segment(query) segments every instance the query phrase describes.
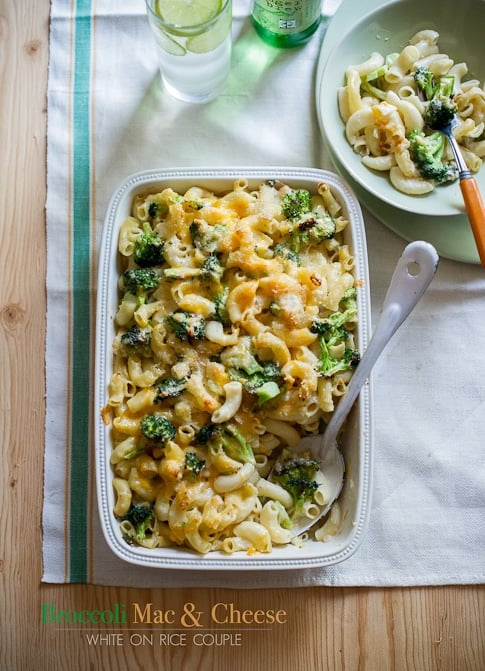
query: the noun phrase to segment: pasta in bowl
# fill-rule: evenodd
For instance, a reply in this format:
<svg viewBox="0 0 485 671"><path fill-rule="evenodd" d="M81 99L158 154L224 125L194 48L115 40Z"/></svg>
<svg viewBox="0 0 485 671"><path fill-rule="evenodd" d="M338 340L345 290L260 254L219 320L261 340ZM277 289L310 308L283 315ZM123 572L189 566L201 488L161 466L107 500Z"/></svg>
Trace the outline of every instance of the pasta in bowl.
<svg viewBox="0 0 485 671"><path fill-rule="evenodd" d="M482 190L485 186L485 171L482 166L485 149L485 101L482 34L479 27L485 19L485 8L482 2L467 0L457 13L455 4L447 1L424 3L408 0L387 4L371 13L354 26L331 53L322 76L321 109L322 132L333 161L375 197L402 210L430 216L455 216L465 213L456 167L451 150L443 135L430 129L429 119L433 109L445 100L456 108L458 123L455 134L468 167ZM332 101L328 91L335 91Z"/></svg>
<svg viewBox="0 0 485 671"><path fill-rule="evenodd" d="M324 474L293 473L304 459L291 453L303 436L320 432L346 386L366 342L368 325L368 287L365 244L360 208L348 188L332 172L270 168L265 170L167 171L136 174L119 188L110 205L103 234L99 281L96 402L98 421L96 441L99 502L104 533L112 549L125 560L147 565L216 568L286 567L333 563L347 557L359 543L367 514L369 466L368 391L361 397L348 428L347 471L342 495L321 527L308 537L293 539L290 519L294 514L312 515L312 501L324 502L327 490ZM290 470L275 473L272 465L286 453ZM302 492L303 474L311 487Z"/></svg>

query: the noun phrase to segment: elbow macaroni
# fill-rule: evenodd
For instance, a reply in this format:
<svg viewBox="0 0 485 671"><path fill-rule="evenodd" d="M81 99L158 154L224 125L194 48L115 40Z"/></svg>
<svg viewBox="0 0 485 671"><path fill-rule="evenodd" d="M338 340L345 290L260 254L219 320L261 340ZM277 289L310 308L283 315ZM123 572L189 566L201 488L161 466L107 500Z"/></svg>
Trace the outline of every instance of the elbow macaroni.
<svg viewBox="0 0 485 671"><path fill-rule="evenodd" d="M425 128L424 117L426 103L420 96L412 74L421 66L428 68L435 76L450 75L454 77L454 100L457 106L458 126L454 133L469 170L476 172L480 169L485 155L485 88L475 80L464 80L469 71L465 63L455 63L448 55L440 53L437 44L440 35L435 31L425 29L416 33L399 53L386 56L375 51L366 61L347 67L345 85L338 90L337 103L345 128L346 138L355 152L361 155L363 164L370 169L388 173L391 184L396 189L409 195L422 195L433 191L436 186L435 182L422 176L410 155L408 134L413 128L421 131ZM452 160L452 153L447 149L446 158Z"/></svg>
<svg viewBox="0 0 485 671"><path fill-rule="evenodd" d="M318 432L347 386L351 370L323 377L319 369L320 344L311 322L344 311L343 296L358 285L352 273L354 264L351 250L342 235L348 223L340 203L327 184L320 184L312 198L312 212L327 213L335 222L335 235L300 248L298 259L276 252L287 240L295 223L285 218L280 201L291 189L285 184L268 182L251 191L244 179L235 181L233 191L220 196L195 186L181 195L170 189L135 197L132 211L119 232L119 254L125 269L137 268L134 258L137 239L149 225L164 242L164 262L156 267L160 283L143 301L123 291L122 281L114 344L113 373L108 386L108 401L102 417L111 421L113 447L111 457L115 498L114 514L127 541L148 547L184 546L199 552L271 552L273 547L293 542L288 523L294 504L291 493L271 480L271 466L283 448L293 449L305 435ZM197 440L202 428L235 429L249 447L250 455L245 459ZM205 321L204 336L179 338L166 318L177 311L197 315ZM152 415L160 415L173 425L174 435L163 444L143 434L143 419ZM259 397L244 381L267 365L273 365L278 372L265 397ZM141 541L126 516L132 504L148 505L154 515ZM136 326L152 337L142 354L123 349L123 335ZM322 496L321 487L303 510L310 519ZM205 263L217 257L220 274L204 274ZM348 324L350 340L358 318L354 314ZM190 470L188 458L196 459L199 469ZM344 347L331 352L337 358L344 355Z"/></svg>

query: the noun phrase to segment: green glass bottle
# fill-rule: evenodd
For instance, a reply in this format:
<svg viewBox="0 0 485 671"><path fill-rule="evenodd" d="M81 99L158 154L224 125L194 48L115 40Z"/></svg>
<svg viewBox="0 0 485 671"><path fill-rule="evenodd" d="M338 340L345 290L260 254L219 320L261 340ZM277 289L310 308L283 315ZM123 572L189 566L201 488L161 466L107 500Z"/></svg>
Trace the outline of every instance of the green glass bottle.
<svg viewBox="0 0 485 671"><path fill-rule="evenodd" d="M251 19L256 31L264 41L273 46L280 47L293 47L301 45L308 41L319 26L321 18L322 0L252 0Z"/></svg>

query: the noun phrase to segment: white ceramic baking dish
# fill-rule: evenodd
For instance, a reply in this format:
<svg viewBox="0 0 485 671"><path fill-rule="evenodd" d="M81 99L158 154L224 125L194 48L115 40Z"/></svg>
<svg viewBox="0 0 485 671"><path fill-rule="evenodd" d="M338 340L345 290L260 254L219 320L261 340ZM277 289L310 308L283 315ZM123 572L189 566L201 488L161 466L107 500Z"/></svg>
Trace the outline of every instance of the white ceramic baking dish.
<svg viewBox="0 0 485 671"><path fill-rule="evenodd" d="M369 516L371 492L372 458L371 391L370 383L364 387L347 423L341 446L346 464L345 482L339 500L342 511L342 522L338 533L327 542L307 541L301 548L294 545L274 548L271 553L248 555L242 552L229 555L218 552L201 555L184 548L163 548L151 549L130 545L122 538L119 522L112 513L115 500L112 484L110 427L105 425L101 417L101 409L106 405L108 384L112 371L112 343L114 336L114 321L119 299L118 289L119 263L117 245L120 226L129 214L133 198L140 193L155 193L169 186L179 193L197 185L217 193L231 191L235 178L244 177L255 187L265 180L276 178L294 188L305 188L314 193L319 182L326 181L342 205L350 224L346 229L347 242L351 245L355 258L355 276L361 286L358 292L358 327L357 344L360 352L365 350L370 334L370 309L367 255L364 226L360 205L350 188L334 173L316 169L272 167L250 168L184 168L146 171L133 174L121 183L114 193L107 209L99 256L96 339L96 370L94 408L95 418L95 455L98 503L102 527L108 546L121 559L140 566L192 570L264 570L297 569L332 565L344 561L354 553L362 540Z"/></svg>

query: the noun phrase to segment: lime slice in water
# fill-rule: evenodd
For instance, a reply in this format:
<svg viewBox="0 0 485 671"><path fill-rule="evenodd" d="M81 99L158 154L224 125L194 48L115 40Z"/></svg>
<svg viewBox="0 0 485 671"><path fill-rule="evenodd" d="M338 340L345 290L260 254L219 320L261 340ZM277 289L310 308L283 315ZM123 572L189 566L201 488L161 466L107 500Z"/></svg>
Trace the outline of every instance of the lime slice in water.
<svg viewBox="0 0 485 671"><path fill-rule="evenodd" d="M223 24L219 23L213 28L205 33L189 38L186 44L187 50L193 53L206 53L212 51L223 42L228 33L227 29Z"/></svg>
<svg viewBox="0 0 485 671"><path fill-rule="evenodd" d="M184 56L187 52L184 46L182 45L166 33L161 32L163 31L158 31L156 35L156 40L161 48L166 52L173 55L178 56Z"/></svg>
<svg viewBox="0 0 485 671"><path fill-rule="evenodd" d="M156 4L156 11L163 20L175 26L182 27L191 27L206 22L216 15L222 6L223 0L158 0Z"/></svg>

